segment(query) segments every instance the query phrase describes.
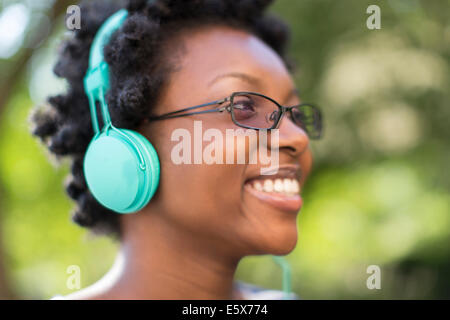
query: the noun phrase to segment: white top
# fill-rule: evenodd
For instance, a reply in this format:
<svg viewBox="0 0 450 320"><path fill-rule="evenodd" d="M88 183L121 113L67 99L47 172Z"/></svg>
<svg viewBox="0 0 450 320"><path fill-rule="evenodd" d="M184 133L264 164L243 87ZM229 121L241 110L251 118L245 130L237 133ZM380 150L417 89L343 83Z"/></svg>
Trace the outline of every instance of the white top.
<svg viewBox="0 0 450 320"><path fill-rule="evenodd" d="M245 300L281 300L285 299L285 295L283 291L277 290L266 289L250 284L239 281L236 281L236 285ZM56 295L51 298L51 300L66 300L67 298L61 295ZM291 293L289 298L292 300L296 300L300 298L294 293Z"/></svg>
<svg viewBox="0 0 450 320"><path fill-rule="evenodd" d="M237 281L236 284L245 300L283 300L286 298L284 292L279 290L264 289L255 285L250 284L239 281ZM296 300L300 298L296 294L291 292L289 296L289 300Z"/></svg>

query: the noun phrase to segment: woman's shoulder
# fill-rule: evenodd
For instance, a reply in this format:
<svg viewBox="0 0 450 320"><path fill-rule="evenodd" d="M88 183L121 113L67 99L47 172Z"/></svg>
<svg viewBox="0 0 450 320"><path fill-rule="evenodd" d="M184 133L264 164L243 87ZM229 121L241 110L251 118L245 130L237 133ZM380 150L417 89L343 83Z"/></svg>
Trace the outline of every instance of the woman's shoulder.
<svg viewBox="0 0 450 320"><path fill-rule="evenodd" d="M86 288L67 294L69 295L62 295L58 294L51 297L50 300L109 300L108 296L104 290L95 286L91 286Z"/></svg>

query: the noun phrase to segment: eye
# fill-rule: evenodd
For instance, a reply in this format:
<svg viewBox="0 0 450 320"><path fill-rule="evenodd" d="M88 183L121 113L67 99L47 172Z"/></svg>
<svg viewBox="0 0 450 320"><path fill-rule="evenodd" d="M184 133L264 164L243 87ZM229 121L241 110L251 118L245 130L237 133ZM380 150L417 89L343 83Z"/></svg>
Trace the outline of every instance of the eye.
<svg viewBox="0 0 450 320"><path fill-rule="evenodd" d="M239 99L235 99L238 101L234 101L234 108L240 110L248 112L254 112L255 110L255 105L254 101L249 98L243 98L239 97Z"/></svg>
<svg viewBox="0 0 450 320"><path fill-rule="evenodd" d="M233 109L235 117L238 120L247 119L256 115L256 107L255 102L251 99L247 97L240 97L235 99L236 100L232 102L234 107Z"/></svg>

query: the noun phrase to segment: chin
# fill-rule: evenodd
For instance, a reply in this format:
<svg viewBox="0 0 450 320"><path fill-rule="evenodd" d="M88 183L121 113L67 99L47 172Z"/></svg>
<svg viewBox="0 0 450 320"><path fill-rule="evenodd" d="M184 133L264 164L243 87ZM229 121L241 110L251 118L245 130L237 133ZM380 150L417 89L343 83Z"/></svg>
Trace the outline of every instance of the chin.
<svg viewBox="0 0 450 320"><path fill-rule="evenodd" d="M281 239L279 241L275 241L271 244L270 251L267 253L274 255L286 255L292 252L295 248L297 244L297 232L295 232L295 235L283 235Z"/></svg>
<svg viewBox="0 0 450 320"><path fill-rule="evenodd" d="M290 226L285 226L276 230L267 230L258 236L257 235L258 240L257 249L257 254L285 255L290 253L296 248L298 238L297 225L288 225Z"/></svg>

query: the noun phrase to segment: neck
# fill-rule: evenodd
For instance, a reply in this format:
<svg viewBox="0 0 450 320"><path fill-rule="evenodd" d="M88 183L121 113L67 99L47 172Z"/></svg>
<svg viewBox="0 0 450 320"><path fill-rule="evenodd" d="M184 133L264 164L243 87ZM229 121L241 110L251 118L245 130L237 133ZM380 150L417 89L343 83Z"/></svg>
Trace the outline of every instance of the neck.
<svg viewBox="0 0 450 320"><path fill-rule="evenodd" d="M104 279L105 283L113 283L107 293L108 297L122 299L235 299L240 298L233 285L234 275L240 258L234 256L220 243L207 238L202 239L199 235L194 232L185 230L165 220L159 214L147 214L122 220L123 236L119 254L113 267Z"/></svg>

